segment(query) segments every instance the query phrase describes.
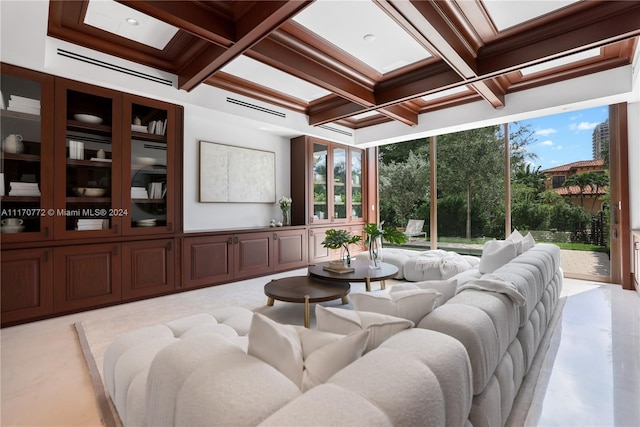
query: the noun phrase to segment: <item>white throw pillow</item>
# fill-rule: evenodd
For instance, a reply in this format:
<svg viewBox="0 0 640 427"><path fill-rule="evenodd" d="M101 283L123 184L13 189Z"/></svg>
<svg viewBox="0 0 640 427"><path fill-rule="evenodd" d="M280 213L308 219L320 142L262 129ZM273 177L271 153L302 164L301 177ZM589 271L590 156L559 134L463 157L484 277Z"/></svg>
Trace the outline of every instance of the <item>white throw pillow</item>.
<svg viewBox="0 0 640 427"><path fill-rule="evenodd" d="M331 307L325 307L318 304L315 309L317 328L321 331L330 332L344 335L363 330L369 330L369 337L365 353L376 348L384 341L402 330L414 327L414 323L412 321L388 315L370 312L363 312Z"/></svg>
<svg viewBox="0 0 640 427"><path fill-rule="evenodd" d="M493 272L513 259L517 256L516 247L515 243L511 241L500 241L495 239L485 243L479 265L479 272L483 274Z"/></svg>
<svg viewBox="0 0 640 427"><path fill-rule="evenodd" d="M518 256L519 255L524 251L522 245L523 237L520 232L516 229L513 231L506 240L514 243L516 248L516 252Z"/></svg>
<svg viewBox="0 0 640 427"><path fill-rule="evenodd" d="M332 333L312 330L297 326L280 324L258 313L254 313L249 334L248 354L260 359L269 364L286 376L303 391L325 382L334 374L363 355L369 335L369 330L364 330L344 336Z"/></svg>
<svg viewBox="0 0 640 427"><path fill-rule="evenodd" d="M534 247L536 243L533 237L529 231L524 237L521 243L522 243L522 251L525 252L530 249Z"/></svg>
<svg viewBox="0 0 640 427"><path fill-rule="evenodd" d="M351 300L356 310L361 311L368 311L403 318L411 321L417 325L425 316L433 310L435 301L441 294L434 290L421 290L412 290L398 291L384 295L375 295L363 293L359 293L351 294Z"/></svg>

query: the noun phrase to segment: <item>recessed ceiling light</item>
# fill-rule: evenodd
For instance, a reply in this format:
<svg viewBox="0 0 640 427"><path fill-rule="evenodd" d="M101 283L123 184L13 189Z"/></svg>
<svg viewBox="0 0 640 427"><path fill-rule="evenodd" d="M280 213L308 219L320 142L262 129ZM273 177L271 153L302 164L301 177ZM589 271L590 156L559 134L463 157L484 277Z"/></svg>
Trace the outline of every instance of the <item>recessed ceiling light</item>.
<svg viewBox="0 0 640 427"><path fill-rule="evenodd" d="M137 20L133 18L126 18L126 22L131 25L136 26L139 24L138 20Z"/></svg>
<svg viewBox="0 0 640 427"><path fill-rule="evenodd" d="M363 40L368 41L366 42L371 42L375 41L376 36L373 34L367 34L363 36Z"/></svg>

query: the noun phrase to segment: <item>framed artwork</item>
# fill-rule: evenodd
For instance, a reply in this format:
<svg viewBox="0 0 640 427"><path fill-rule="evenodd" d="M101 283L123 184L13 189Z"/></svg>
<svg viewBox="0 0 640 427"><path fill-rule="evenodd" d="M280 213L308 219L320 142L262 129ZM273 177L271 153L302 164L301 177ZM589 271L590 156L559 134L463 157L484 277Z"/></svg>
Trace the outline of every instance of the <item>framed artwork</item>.
<svg viewBox="0 0 640 427"><path fill-rule="evenodd" d="M199 171L200 183L199 202L238 203L276 203L275 153L266 151L204 141L200 141L200 160Z"/></svg>

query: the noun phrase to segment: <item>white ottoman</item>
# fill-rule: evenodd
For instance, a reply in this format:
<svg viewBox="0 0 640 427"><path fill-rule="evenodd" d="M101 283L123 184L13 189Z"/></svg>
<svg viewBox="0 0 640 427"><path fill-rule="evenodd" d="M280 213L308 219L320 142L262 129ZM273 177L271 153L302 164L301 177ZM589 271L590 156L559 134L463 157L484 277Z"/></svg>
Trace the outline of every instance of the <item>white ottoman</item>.
<svg viewBox="0 0 640 427"><path fill-rule="evenodd" d="M243 307L226 307L213 310L209 313L203 313L180 318L167 323L139 329L120 335L110 344L105 353L103 367L105 385L108 393L124 425L146 425L146 380L152 361L159 352L166 347L181 340L199 335L212 334L224 336L231 344L237 346L246 352L248 342L247 335L250 328L253 312Z"/></svg>
<svg viewBox="0 0 640 427"><path fill-rule="evenodd" d="M394 248L382 248L381 251L382 262L392 264L398 268L398 273L394 279L401 280L405 279L404 268L405 270L405 265L411 258L416 256L419 252L414 250ZM364 251L356 256L356 260L369 260L369 251Z"/></svg>

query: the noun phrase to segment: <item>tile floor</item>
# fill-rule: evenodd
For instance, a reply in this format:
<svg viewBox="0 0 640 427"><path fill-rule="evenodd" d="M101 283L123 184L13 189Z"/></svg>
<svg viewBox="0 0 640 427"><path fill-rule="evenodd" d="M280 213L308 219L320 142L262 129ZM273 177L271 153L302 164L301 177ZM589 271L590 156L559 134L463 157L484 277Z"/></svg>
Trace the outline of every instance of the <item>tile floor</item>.
<svg viewBox="0 0 640 427"><path fill-rule="evenodd" d="M539 382L536 394L536 408L530 416L531 425L550 426L640 426L640 298L636 292L622 290L620 286L566 278L563 292L568 298L564 311L562 326L556 335L555 361L545 378ZM1 359L1 410L0 426L100 426L100 420L87 370L73 328L73 322L105 317L110 314L116 315L123 306L98 310L2 329L0 353Z"/></svg>

